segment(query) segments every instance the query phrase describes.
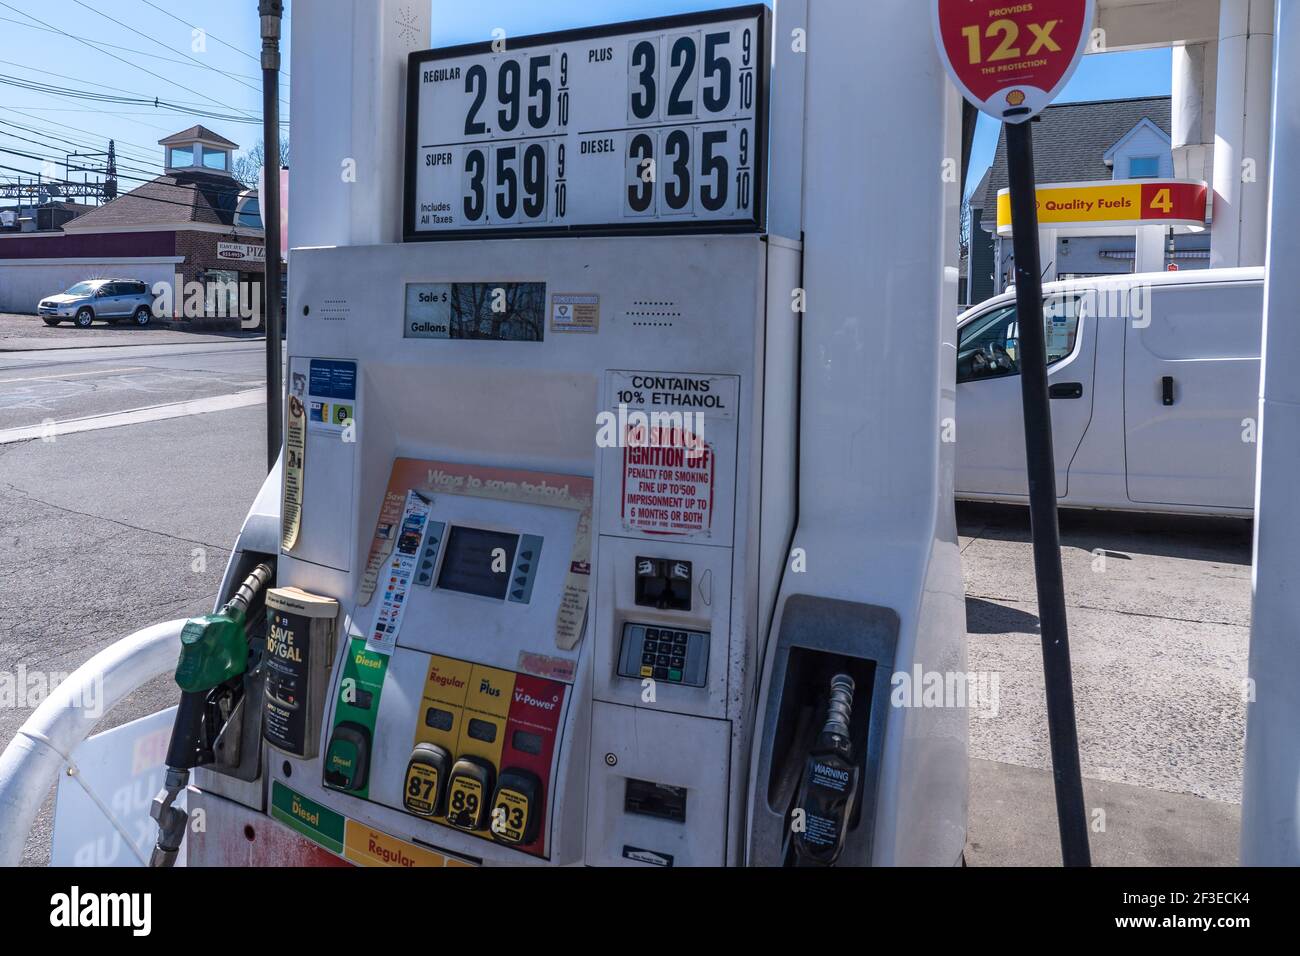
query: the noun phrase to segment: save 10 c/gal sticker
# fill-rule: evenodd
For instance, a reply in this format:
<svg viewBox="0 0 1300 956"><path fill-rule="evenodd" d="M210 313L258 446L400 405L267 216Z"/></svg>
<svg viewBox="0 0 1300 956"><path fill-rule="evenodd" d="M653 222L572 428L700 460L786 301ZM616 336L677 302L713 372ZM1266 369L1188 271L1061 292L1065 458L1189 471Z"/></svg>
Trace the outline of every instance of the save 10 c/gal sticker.
<svg viewBox="0 0 1300 956"><path fill-rule="evenodd" d="M408 79L413 120L408 125L406 239L446 238L489 229L570 235L585 230L688 231L709 226L730 231L759 231L763 224L769 11L756 6L440 51L413 56Z"/></svg>

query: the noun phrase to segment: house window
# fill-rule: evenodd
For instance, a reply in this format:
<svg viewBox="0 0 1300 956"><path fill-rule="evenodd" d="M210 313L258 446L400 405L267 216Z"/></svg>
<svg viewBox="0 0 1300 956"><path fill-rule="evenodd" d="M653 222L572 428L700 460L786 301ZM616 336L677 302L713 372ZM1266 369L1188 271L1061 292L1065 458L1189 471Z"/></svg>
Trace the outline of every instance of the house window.
<svg viewBox="0 0 1300 956"><path fill-rule="evenodd" d="M236 225L249 228L262 229L263 223L261 218L258 198L251 197L242 201L238 209Z"/></svg>
<svg viewBox="0 0 1300 956"><path fill-rule="evenodd" d="M229 154L225 151L214 150L204 147L202 153L202 163L205 168L226 171L228 167Z"/></svg>
<svg viewBox="0 0 1300 956"><path fill-rule="evenodd" d="M1133 157L1129 159L1129 179L1158 178L1160 166L1159 157L1153 156Z"/></svg>
<svg viewBox="0 0 1300 956"><path fill-rule="evenodd" d="M186 146L184 147L175 147L170 150L168 164L170 168L188 168L194 166L194 154L193 147Z"/></svg>

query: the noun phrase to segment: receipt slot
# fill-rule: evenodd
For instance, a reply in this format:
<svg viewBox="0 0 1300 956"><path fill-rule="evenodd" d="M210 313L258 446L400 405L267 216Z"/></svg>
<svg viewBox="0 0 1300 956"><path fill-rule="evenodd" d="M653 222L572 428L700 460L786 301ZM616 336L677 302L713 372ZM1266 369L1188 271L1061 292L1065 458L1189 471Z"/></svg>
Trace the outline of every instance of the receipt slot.
<svg viewBox="0 0 1300 956"><path fill-rule="evenodd" d="M659 866L786 865L798 787L836 674L852 680L851 735L859 796L846 816L837 865L959 862L965 827L965 711L891 708L893 673L964 667L961 582L941 421L952 412L941 363L956 312L943 249L955 247L957 188L930 174L957 148L956 107L932 61L928 16L913 0L753 6L432 51L403 47L393 3L358 0L351 14L378 53L338 60L330 19L310 4L294 16L294 77L306 98L333 96L331 111L297 109L292 133L302 152L290 275L284 470L273 492L278 584L337 600L333 662L315 714L316 752L268 751L255 785L203 772L194 798L218 825L192 849L192 862L219 860L262 813L278 828L277 862L312 862L316 853L371 864L376 839L417 864ZM350 222L363 183L337 189L334 154L374 160L365 214ZM338 123L382 113L374 145L340 141ZM391 82L405 69L405 129L389 123ZM809 58L788 38L803 34L824 52ZM880 127L893 131L888 152L871 138Z"/></svg>

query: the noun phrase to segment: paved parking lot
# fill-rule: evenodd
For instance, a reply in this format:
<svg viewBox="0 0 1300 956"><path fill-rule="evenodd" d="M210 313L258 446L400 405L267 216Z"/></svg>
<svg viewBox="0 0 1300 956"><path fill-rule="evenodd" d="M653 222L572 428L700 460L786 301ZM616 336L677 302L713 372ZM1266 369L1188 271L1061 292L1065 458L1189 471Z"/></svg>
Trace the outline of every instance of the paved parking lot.
<svg viewBox="0 0 1300 956"><path fill-rule="evenodd" d="M199 330L190 323L173 323L156 319L148 328L140 329L129 323L118 324L96 323L88 330L78 329L68 321L50 328L36 315L0 313L0 352L140 345L192 344L198 342L217 342L232 339L265 339L261 333L240 331L216 332Z"/></svg>
<svg viewBox="0 0 1300 956"><path fill-rule="evenodd" d="M1241 521L1065 511L1060 521L1082 765L1095 863L1118 865L1236 864L1239 826L1251 588L1251 524ZM970 864L1059 864L1027 509L962 503L958 509L967 597L970 670L998 675L997 716L971 718L972 794L969 860Z"/></svg>
<svg viewBox="0 0 1300 956"><path fill-rule="evenodd" d="M1236 864L1250 593L1251 526L1240 521L1076 512L1062 514L1062 538L1085 788L1094 860L1101 865ZM0 446L0 486L9 512L0 548L0 671L24 664L69 672L100 648L135 628L208 609L229 547L265 470L262 407L229 410ZM961 504L958 510L967 594L969 668L998 676L996 716L971 718L971 794L968 862L972 865L1059 864L1027 511L1023 508ZM143 348L13 354L1 360L0 428L238 393L259 386L264 362L259 345L222 339L224 347L180 331L47 329L32 317L0 317L0 352L14 329L112 345L160 334L173 337ZM167 706L175 693L166 679L154 682L106 718L104 728ZM49 804L29 845L29 863L48 858ZM0 713L0 744L7 743L27 710ZM195 553L206 556L202 572L194 567Z"/></svg>

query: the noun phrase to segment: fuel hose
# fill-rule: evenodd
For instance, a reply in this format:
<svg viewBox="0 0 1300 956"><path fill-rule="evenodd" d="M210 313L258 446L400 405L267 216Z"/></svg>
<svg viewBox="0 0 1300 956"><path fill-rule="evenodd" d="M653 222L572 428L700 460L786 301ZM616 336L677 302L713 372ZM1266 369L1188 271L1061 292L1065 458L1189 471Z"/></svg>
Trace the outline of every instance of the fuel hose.
<svg viewBox="0 0 1300 956"><path fill-rule="evenodd" d="M158 824L159 836L150 860L150 867L173 867L183 839L188 818L187 812L174 805L176 800L187 785L191 769L203 762L203 724L209 696L219 683L209 687L183 691L174 722L166 759L166 774L163 788L154 799L150 814ZM270 582L274 572L269 564L261 563L251 571L216 617L232 623L237 621L246 642L247 612L252 603Z"/></svg>

